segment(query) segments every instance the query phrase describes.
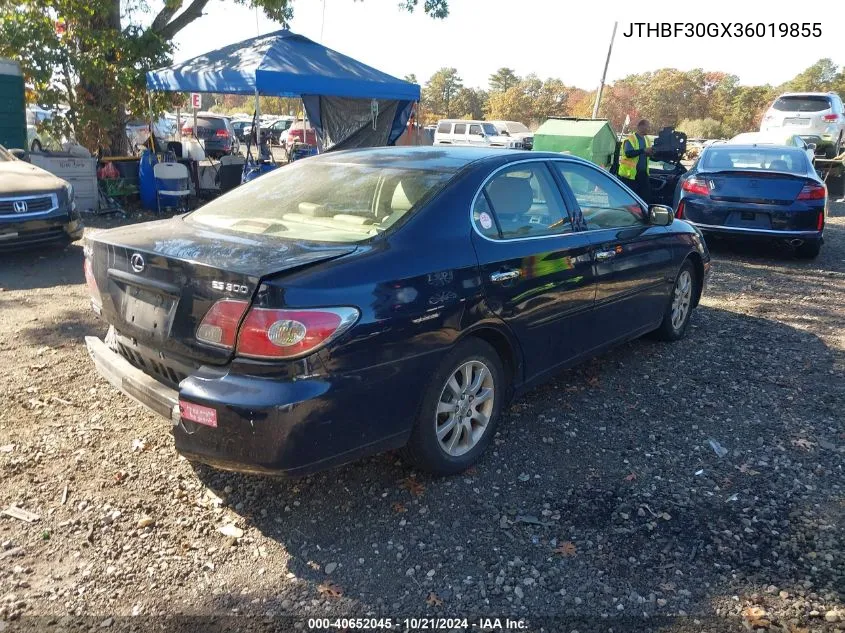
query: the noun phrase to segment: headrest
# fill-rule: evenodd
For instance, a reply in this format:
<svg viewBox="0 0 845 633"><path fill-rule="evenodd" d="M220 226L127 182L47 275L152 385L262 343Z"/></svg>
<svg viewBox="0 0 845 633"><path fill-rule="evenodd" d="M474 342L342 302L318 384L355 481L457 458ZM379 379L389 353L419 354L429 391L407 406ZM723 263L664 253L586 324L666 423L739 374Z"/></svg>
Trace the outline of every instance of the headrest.
<svg viewBox="0 0 845 633"><path fill-rule="evenodd" d="M400 180L395 187L391 201L391 211L407 211L422 198L425 193L425 189L419 182L412 179Z"/></svg>
<svg viewBox="0 0 845 633"><path fill-rule="evenodd" d="M326 217L330 216L334 213L324 205L307 202L300 202L298 205L298 212L303 215L311 217Z"/></svg>
<svg viewBox="0 0 845 633"><path fill-rule="evenodd" d="M788 171L789 167L786 161L781 159L777 159L772 161L769 166L769 170L780 171Z"/></svg>
<svg viewBox="0 0 845 633"><path fill-rule="evenodd" d="M512 176L505 176L494 179L487 187L487 192L494 210L498 214L522 214L529 211L533 202L533 192L529 179Z"/></svg>

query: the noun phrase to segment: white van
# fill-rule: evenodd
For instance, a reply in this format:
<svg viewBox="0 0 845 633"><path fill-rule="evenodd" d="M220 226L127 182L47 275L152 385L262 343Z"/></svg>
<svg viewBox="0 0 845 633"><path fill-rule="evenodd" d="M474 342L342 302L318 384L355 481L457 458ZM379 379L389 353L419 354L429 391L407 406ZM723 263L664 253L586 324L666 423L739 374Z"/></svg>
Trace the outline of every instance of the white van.
<svg viewBox="0 0 845 633"><path fill-rule="evenodd" d="M491 122L481 121L444 119L439 121L434 136L434 145L448 145L497 147L513 149L523 149L522 140L501 135L497 129Z"/></svg>

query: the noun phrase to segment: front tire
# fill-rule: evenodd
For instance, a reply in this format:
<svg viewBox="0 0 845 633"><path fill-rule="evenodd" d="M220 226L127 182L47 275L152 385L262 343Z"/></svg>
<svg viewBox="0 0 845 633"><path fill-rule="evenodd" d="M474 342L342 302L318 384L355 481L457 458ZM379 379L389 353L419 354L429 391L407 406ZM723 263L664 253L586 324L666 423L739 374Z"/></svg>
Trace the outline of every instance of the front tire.
<svg viewBox="0 0 845 633"><path fill-rule="evenodd" d="M684 337L693 308L697 281L696 272L691 262L687 259L681 268L676 279L660 326L653 333L654 337L660 340L669 342L678 340Z"/></svg>
<svg viewBox="0 0 845 633"><path fill-rule="evenodd" d="M408 460L421 469L436 475L449 475L461 472L477 462L494 437L507 390L506 377L501 360L492 346L479 339L472 338L459 343L440 364L425 392L421 408L414 425L410 440L402 453Z"/></svg>

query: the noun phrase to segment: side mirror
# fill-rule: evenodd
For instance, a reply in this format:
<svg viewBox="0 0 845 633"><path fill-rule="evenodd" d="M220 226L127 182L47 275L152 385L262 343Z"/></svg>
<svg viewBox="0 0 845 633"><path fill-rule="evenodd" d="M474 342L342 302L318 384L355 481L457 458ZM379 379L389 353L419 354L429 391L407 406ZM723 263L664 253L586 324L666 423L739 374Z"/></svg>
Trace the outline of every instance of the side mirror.
<svg viewBox="0 0 845 633"><path fill-rule="evenodd" d="M648 216L649 224L659 226L667 226L671 224L674 219L674 212L671 207L664 205L651 205L648 210Z"/></svg>
<svg viewBox="0 0 845 633"><path fill-rule="evenodd" d="M816 150L817 146L817 144L815 143L808 143L806 147L810 150Z"/></svg>

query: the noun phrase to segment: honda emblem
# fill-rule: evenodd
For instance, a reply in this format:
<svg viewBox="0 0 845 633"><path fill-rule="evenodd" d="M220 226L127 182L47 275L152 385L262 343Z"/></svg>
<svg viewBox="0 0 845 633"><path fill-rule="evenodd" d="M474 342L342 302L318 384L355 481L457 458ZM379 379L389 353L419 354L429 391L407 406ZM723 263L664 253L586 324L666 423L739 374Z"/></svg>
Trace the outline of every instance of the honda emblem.
<svg viewBox="0 0 845 633"><path fill-rule="evenodd" d="M130 259L130 265L133 271L137 273L143 272L145 268L145 263L144 259L142 255L138 253L133 253Z"/></svg>
<svg viewBox="0 0 845 633"><path fill-rule="evenodd" d="M22 214L28 212L28 203L24 200L18 200L13 203L13 208L15 213Z"/></svg>

